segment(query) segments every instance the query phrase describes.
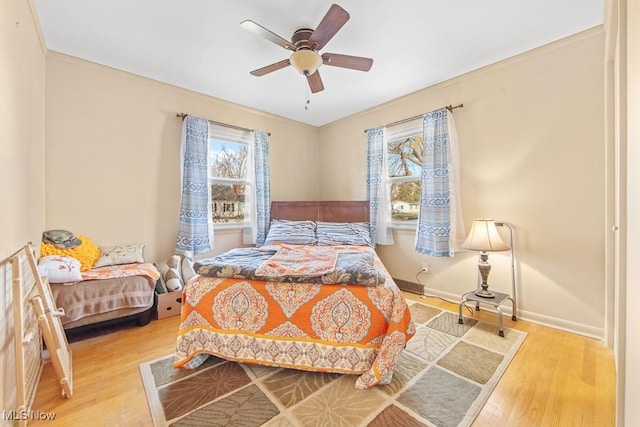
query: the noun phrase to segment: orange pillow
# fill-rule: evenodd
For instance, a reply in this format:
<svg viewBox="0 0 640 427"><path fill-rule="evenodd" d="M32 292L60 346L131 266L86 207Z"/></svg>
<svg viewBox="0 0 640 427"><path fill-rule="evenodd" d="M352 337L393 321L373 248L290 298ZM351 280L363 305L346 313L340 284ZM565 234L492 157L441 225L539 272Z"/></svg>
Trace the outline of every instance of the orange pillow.
<svg viewBox="0 0 640 427"><path fill-rule="evenodd" d="M78 246L73 248L59 248L50 243L41 242L40 255L42 257L52 255L61 255L71 257L77 259L81 264L80 270L85 271L91 269L101 254L99 247L94 244L87 236L77 236L82 243Z"/></svg>

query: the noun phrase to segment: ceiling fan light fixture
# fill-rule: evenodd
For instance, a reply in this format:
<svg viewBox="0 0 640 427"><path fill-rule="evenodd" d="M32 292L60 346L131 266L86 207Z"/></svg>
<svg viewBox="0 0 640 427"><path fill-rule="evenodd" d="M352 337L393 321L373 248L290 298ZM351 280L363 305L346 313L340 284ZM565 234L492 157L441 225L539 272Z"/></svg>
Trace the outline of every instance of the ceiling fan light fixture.
<svg viewBox="0 0 640 427"><path fill-rule="evenodd" d="M317 71L317 70L323 62L322 57L316 52L312 50L308 49L300 49L295 52L291 55L289 60L292 66L300 73L304 75L311 75Z"/></svg>

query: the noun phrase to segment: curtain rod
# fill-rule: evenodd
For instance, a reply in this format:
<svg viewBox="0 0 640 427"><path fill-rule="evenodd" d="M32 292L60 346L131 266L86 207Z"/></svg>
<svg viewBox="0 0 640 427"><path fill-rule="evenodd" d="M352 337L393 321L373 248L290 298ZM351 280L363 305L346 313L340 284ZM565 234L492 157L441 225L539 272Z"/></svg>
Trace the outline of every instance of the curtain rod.
<svg viewBox="0 0 640 427"><path fill-rule="evenodd" d="M209 123L217 125L234 129L238 130L251 132L255 129L251 129L237 126L211 120L208 120ZM182 118L183 120L189 115L185 113L177 113L176 116ZM268 131L267 135L271 137L271 135Z"/></svg>
<svg viewBox="0 0 640 427"><path fill-rule="evenodd" d="M396 125L404 123L418 119L429 113L424 113L419 115L418 115L397 121L390 123L382 125L380 126L383 127L387 127ZM450 111L451 111L458 108L463 108L463 103L459 103L461 104L454 106L450 104L450 105L441 108L445 108ZM365 129L364 132L365 133L374 128L369 128L371 129Z"/></svg>

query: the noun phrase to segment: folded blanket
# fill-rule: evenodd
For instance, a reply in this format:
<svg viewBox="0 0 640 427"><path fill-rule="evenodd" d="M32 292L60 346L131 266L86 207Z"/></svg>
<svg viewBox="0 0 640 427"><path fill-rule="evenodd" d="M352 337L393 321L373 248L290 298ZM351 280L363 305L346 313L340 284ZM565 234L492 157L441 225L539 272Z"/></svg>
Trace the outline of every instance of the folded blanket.
<svg viewBox="0 0 640 427"><path fill-rule="evenodd" d="M153 264L149 263L129 263L131 264L115 265L102 267L89 270L82 272L82 280L93 280L114 278L140 275L149 277L156 280L161 276Z"/></svg>
<svg viewBox="0 0 640 427"><path fill-rule="evenodd" d="M259 276L272 277L297 276L309 276L313 277L334 272L338 254L336 251L326 247L310 246L298 246L282 245L277 252L264 262L256 269L255 274Z"/></svg>
<svg viewBox="0 0 640 427"><path fill-rule="evenodd" d="M385 281L385 276L374 267L374 255L371 248L359 247L355 250L342 246L317 248L319 247L302 245L296 246L283 245L258 248L241 248L233 249L215 257L195 262L194 267L195 271L202 276L236 278L277 282L298 283L335 284L356 284L368 286L375 286ZM332 252L335 256L335 263L332 256L328 254ZM318 259L313 258L314 254L319 255Z"/></svg>

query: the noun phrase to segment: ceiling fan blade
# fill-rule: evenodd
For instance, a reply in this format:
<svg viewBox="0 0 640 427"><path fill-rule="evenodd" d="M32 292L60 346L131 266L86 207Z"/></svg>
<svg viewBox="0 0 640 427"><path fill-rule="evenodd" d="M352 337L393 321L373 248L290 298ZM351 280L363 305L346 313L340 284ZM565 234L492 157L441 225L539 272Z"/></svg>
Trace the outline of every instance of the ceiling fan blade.
<svg viewBox="0 0 640 427"><path fill-rule="evenodd" d="M316 93L321 91L325 89L323 85L322 80L318 71L317 71L312 74L307 76L308 83L310 87L312 93Z"/></svg>
<svg viewBox="0 0 640 427"><path fill-rule="evenodd" d="M369 58L346 55L337 54L331 53L325 53L320 56L322 56L323 64L326 65L339 67L346 68L363 71L369 71L373 63L373 59Z"/></svg>
<svg viewBox="0 0 640 427"><path fill-rule="evenodd" d="M332 5L319 24L309 39L309 44L315 51L322 49L325 45L340 29L348 21L350 17L349 13L336 4L332 4Z"/></svg>
<svg viewBox="0 0 640 427"><path fill-rule="evenodd" d="M258 24L250 20L246 20L240 23L241 27L270 41L278 45L294 52L296 51L296 47L292 43Z"/></svg>
<svg viewBox="0 0 640 427"><path fill-rule="evenodd" d="M256 76L261 76L286 67L290 65L289 58L284 60L280 61L258 69L251 71L250 74Z"/></svg>

